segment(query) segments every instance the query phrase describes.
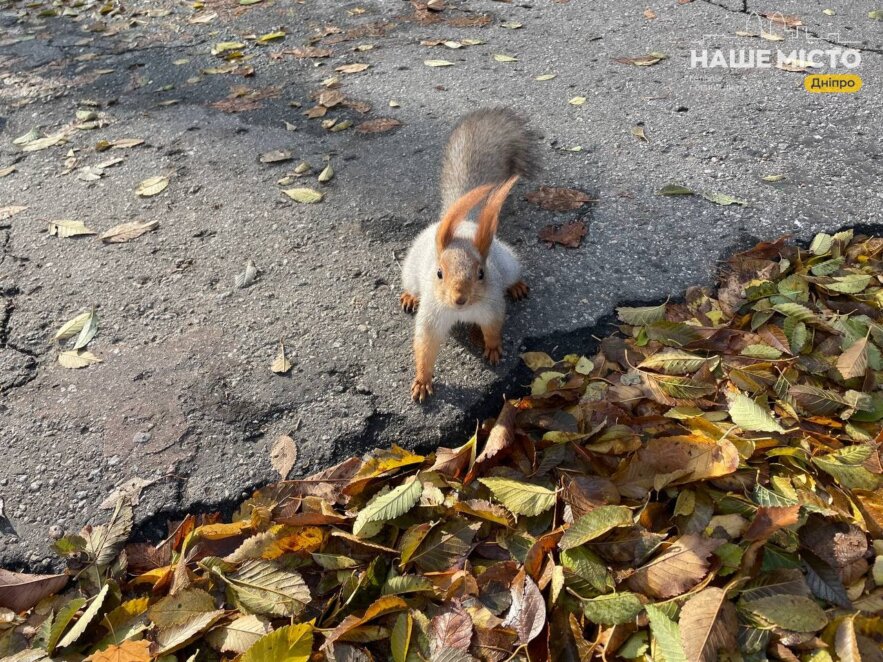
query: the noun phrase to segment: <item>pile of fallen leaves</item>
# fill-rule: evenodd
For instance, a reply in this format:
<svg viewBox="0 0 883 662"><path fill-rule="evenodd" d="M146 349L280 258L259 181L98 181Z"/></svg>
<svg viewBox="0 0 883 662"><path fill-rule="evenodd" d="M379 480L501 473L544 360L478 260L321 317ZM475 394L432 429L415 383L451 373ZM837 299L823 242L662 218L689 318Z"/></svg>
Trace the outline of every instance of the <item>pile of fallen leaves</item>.
<svg viewBox="0 0 883 662"><path fill-rule="evenodd" d="M596 353L555 358L532 352L523 357L535 374L529 395L510 401L463 446L422 457L394 445L311 476L259 489L226 524L216 516L186 517L159 544L127 543L132 523L132 508L121 500L109 522L57 540L54 549L68 561L68 572L53 577L0 572L0 654L10 660L239 660L243 662L328 660L459 661L634 659L664 660L883 660L883 468L880 455L883 240L844 233L817 236L807 251L776 241L737 255L724 266L717 293L692 287L683 302L618 310L622 333L602 340Z"/></svg>

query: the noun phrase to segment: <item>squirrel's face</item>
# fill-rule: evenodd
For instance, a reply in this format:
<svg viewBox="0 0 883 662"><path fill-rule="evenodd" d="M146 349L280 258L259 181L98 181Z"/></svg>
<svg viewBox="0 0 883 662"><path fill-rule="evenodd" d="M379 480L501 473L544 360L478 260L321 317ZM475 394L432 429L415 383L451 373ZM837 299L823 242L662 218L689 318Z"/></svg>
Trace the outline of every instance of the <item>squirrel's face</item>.
<svg viewBox="0 0 883 662"><path fill-rule="evenodd" d="M436 300L453 309L463 308L481 300L485 293L485 269L481 256L471 243L472 242L454 242L439 254L435 282Z"/></svg>

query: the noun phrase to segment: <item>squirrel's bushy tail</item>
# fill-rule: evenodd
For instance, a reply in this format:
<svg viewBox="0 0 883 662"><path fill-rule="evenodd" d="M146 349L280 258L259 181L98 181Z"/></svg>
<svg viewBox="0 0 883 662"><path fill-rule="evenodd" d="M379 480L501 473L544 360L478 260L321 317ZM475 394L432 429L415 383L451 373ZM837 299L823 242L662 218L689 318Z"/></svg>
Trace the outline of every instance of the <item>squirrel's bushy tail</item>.
<svg viewBox="0 0 883 662"><path fill-rule="evenodd" d="M538 148L539 136L527 127L526 120L509 108L487 108L474 111L463 117L453 130L444 152L441 181L441 189L443 213L462 195L473 188L486 184L501 184L514 175L530 179L538 175L541 170Z"/></svg>

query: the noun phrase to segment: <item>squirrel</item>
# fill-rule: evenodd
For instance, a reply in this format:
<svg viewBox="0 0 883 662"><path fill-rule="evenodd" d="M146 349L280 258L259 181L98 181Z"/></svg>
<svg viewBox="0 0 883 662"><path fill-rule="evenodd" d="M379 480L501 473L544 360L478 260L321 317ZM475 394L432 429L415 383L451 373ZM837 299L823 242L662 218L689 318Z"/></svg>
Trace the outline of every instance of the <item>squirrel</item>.
<svg viewBox="0 0 883 662"><path fill-rule="evenodd" d="M444 150L441 179L442 219L425 228L412 243L402 266L403 291L399 301L404 312L416 313L414 343L416 375L411 387L411 399L422 402L433 393L432 381L437 354L455 323L474 323L480 327L484 342L484 357L494 366L502 357L501 334L505 316L507 294L516 301L526 297L529 288L521 278L521 268L512 248L495 237L502 206L519 177L534 178L541 168L537 152L538 138L521 116L509 108L485 108L466 114L454 128ZM472 221L473 210L483 203Z"/></svg>

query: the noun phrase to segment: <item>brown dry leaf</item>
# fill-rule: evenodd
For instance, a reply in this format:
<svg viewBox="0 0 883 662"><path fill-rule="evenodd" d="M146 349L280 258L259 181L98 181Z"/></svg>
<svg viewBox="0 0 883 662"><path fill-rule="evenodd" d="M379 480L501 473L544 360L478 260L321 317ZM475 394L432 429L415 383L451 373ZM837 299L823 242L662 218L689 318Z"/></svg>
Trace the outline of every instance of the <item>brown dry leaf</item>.
<svg viewBox="0 0 883 662"><path fill-rule="evenodd" d="M339 90L324 90L318 96L317 101L322 107L331 108L341 103L345 100L345 96L343 92Z"/></svg>
<svg viewBox="0 0 883 662"><path fill-rule="evenodd" d="M577 209L589 202L597 202L583 191L572 189L546 186L542 186L537 190L526 194L525 199L529 202L537 205L544 209L557 212L562 212Z"/></svg>
<svg viewBox="0 0 883 662"><path fill-rule="evenodd" d="M17 170L16 166L13 165L1 168L0 169L0 178L6 177L11 174Z"/></svg>
<svg viewBox="0 0 883 662"><path fill-rule="evenodd" d="M667 59L668 56L662 53L654 52L646 55L633 57L625 57L615 58L614 61L618 63L643 67L654 65L663 60Z"/></svg>
<svg viewBox="0 0 883 662"><path fill-rule="evenodd" d="M381 117L364 122L356 126L356 131L363 134L387 132L401 126L401 122L392 118Z"/></svg>
<svg viewBox="0 0 883 662"><path fill-rule="evenodd" d="M707 573L709 568L709 558L714 550L722 544L722 540L704 537L698 534L688 534L679 539L663 553L638 569L626 582L630 590L656 598L670 598L684 593L699 583Z"/></svg>
<svg viewBox="0 0 883 662"><path fill-rule="evenodd" d="M511 627L516 633L519 643L526 645L539 635L542 630L546 620L546 606L541 592L533 580L527 574L522 569L511 583L511 606L502 627Z"/></svg>
<svg viewBox="0 0 883 662"><path fill-rule="evenodd" d="M681 635L688 662L713 662L718 659L718 652L732 651L736 646L737 615L735 607L727 599L726 591L713 587L704 589L693 596L683 605L679 621Z"/></svg>
<svg viewBox="0 0 883 662"><path fill-rule="evenodd" d="M89 662L149 662L153 658L150 654L150 642L146 640L133 641L131 640L125 640L119 645L111 644L101 651L94 653L86 659Z"/></svg>
<svg viewBox="0 0 883 662"><path fill-rule="evenodd" d="M575 220L562 225L558 225L552 224L544 227L538 233L538 237L540 241L548 242L550 248L557 244L570 248L579 248L583 239L587 233L587 226L583 221Z"/></svg>
<svg viewBox="0 0 883 662"><path fill-rule="evenodd" d="M372 65L364 63L353 63L351 64L343 65L335 68L336 71L347 74L359 73L365 71Z"/></svg>
<svg viewBox="0 0 883 662"><path fill-rule="evenodd" d="M106 243L122 243L127 242L155 229L159 226L159 221L142 222L134 221L114 226L100 235L99 239Z"/></svg>
<svg viewBox="0 0 883 662"><path fill-rule="evenodd" d="M762 507L758 508L752 521L743 538L750 541L765 540L778 530L787 527L792 526L798 522L800 506L796 504L792 506L772 507Z"/></svg>
<svg viewBox="0 0 883 662"><path fill-rule="evenodd" d="M802 20L798 16L792 15L784 15L778 12L767 12L759 14L774 23L787 28L795 28L804 24Z"/></svg>
<svg viewBox="0 0 883 662"><path fill-rule="evenodd" d="M44 598L59 592L65 587L70 579L67 574L49 575L42 575L19 573L0 568L0 608L6 608L16 612L22 612L28 610Z"/></svg>
<svg viewBox="0 0 883 662"><path fill-rule="evenodd" d="M461 606L454 604L447 610L431 619L429 633L431 650L435 651L436 655L440 654L447 649L456 649L464 651L469 649L473 631L473 623L468 613Z"/></svg>
<svg viewBox="0 0 883 662"><path fill-rule="evenodd" d="M866 337L855 342L845 351L841 354L837 360L836 367L844 379L850 379L864 375L868 367L869 354L868 343L868 338Z"/></svg>
<svg viewBox="0 0 883 662"><path fill-rule="evenodd" d="M651 20L657 18L657 16L654 10L653 9L648 7L644 10L643 15L646 19Z"/></svg>
<svg viewBox="0 0 883 662"><path fill-rule="evenodd" d="M285 480L296 462L298 453L296 444L290 436L284 435L280 435L275 441L271 450L270 457L272 466L278 471L282 480Z"/></svg>

